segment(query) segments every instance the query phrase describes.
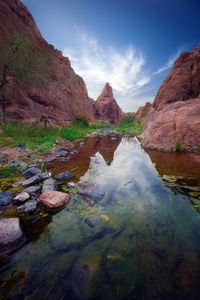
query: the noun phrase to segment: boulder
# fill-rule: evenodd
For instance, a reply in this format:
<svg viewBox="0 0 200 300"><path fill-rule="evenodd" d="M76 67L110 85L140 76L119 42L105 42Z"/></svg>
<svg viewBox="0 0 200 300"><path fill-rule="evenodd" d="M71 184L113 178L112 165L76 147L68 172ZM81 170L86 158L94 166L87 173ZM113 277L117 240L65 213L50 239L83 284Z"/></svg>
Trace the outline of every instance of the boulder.
<svg viewBox="0 0 200 300"><path fill-rule="evenodd" d="M59 181L64 181L69 179L73 177L73 174L71 172L67 171L65 172L64 172L56 176L55 177L56 180Z"/></svg>
<svg viewBox="0 0 200 300"><path fill-rule="evenodd" d="M25 187L29 187L40 182L41 180L42 182L42 180L41 176L37 175L34 176L22 182L22 185Z"/></svg>
<svg viewBox="0 0 200 300"><path fill-rule="evenodd" d="M21 204L27 201L30 197L29 193L26 192L22 192L18 194L14 199L15 202L17 202L17 204Z"/></svg>
<svg viewBox="0 0 200 300"><path fill-rule="evenodd" d="M31 186L27 188L22 191L28 193L31 195L32 194L39 193L41 191L41 187L35 186Z"/></svg>
<svg viewBox="0 0 200 300"><path fill-rule="evenodd" d="M52 178L48 178L50 179L46 179L43 184L42 191L42 193L51 191L55 191L56 187L56 180Z"/></svg>
<svg viewBox="0 0 200 300"><path fill-rule="evenodd" d="M55 191L52 191L48 192L44 192L44 193L40 195L39 200L48 210L55 210L61 208L67 204L70 200L71 196L66 193L59 192Z"/></svg>
<svg viewBox="0 0 200 300"><path fill-rule="evenodd" d="M5 206L9 204L13 201L13 197L11 193L9 192L0 192L0 206Z"/></svg>
<svg viewBox="0 0 200 300"><path fill-rule="evenodd" d="M0 255L6 254L15 250L21 246L24 242L25 240L24 235L21 229L19 219L17 218L9 218L7 219L5 218L0 220Z"/></svg>
<svg viewBox="0 0 200 300"><path fill-rule="evenodd" d="M84 185L78 190L78 194L90 198L96 202L102 200L103 196L104 198L105 193L97 184L93 183L89 183Z"/></svg>
<svg viewBox="0 0 200 300"><path fill-rule="evenodd" d="M21 213L30 214L30 215L36 212L39 207L39 205L40 205L38 201L34 200L30 200L28 201L23 205L19 206L17 209L17 211Z"/></svg>
<svg viewBox="0 0 200 300"><path fill-rule="evenodd" d="M36 175L42 175L42 171L38 168L36 167L32 167L30 168L29 168L24 172L22 174L24 178L28 179Z"/></svg>

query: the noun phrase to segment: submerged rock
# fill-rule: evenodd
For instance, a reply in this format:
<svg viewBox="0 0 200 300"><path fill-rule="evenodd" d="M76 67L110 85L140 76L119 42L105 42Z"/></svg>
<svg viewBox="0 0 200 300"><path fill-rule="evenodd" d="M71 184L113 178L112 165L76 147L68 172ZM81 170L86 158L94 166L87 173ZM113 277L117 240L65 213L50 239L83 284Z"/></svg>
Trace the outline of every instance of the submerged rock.
<svg viewBox="0 0 200 300"><path fill-rule="evenodd" d="M0 206L5 206L11 203L13 200L12 194L9 192L0 192Z"/></svg>
<svg viewBox="0 0 200 300"><path fill-rule="evenodd" d="M52 178L48 178L50 179L46 179L43 184L42 191L42 193L51 191L55 191L56 187L56 180Z"/></svg>
<svg viewBox="0 0 200 300"><path fill-rule="evenodd" d="M19 219L17 218L9 218L7 219L1 219L0 222L0 255L6 254L17 249L18 248L23 244L25 240L24 235L21 229Z"/></svg>
<svg viewBox="0 0 200 300"><path fill-rule="evenodd" d="M32 214L36 212L39 206L39 202L35 200L30 200L25 203L25 204L18 207L17 210L19 212L27 214Z"/></svg>
<svg viewBox="0 0 200 300"><path fill-rule="evenodd" d="M44 192L44 193L40 195L39 200L47 209L51 210L58 209L66 205L69 201L71 197L66 193L59 192L55 191L52 191L48 192Z"/></svg>
<svg viewBox="0 0 200 300"><path fill-rule="evenodd" d="M78 191L78 195L79 193L80 195L88 197L94 200L94 201L98 201L102 200L103 196L104 198L105 192L96 184L94 183L84 184Z"/></svg>
<svg viewBox="0 0 200 300"><path fill-rule="evenodd" d="M64 172L56 176L55 177L56 180L58 181L62 181L67 180L73 177L73 174L71 172L67 171L65 172Z"/></svg>

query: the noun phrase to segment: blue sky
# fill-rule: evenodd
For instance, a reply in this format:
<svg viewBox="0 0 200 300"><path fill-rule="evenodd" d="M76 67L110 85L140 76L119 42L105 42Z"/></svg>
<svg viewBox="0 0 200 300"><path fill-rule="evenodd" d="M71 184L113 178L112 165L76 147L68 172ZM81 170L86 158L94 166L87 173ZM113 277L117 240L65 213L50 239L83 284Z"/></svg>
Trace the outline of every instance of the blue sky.
<svg viewBox="0 0 200 300"><path fill-rule="evenodd" d="M164 79L172 67L175 60L182 51L192 50L200 41L200 0L194 0L72 0L23 0L22 2L28 7L45 39L56 48L62 51L64 55L68 56L76 73L82 76L87 85L89 96L96 99L107 81L113 88L115 98L124 111L135 111L147 101L152 101Z"/></svg>

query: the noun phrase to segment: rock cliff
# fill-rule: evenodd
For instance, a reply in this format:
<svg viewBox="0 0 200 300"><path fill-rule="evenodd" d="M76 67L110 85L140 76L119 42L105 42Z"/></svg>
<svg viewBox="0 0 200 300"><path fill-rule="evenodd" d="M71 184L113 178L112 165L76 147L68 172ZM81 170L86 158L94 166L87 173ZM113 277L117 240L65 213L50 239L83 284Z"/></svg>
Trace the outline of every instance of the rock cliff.
<svg viewBox="0 0 200 300"><path fill-rule="evenodd" d="M120 120L122 117L123 113L121 109L114 98L112 88L107 82L101 94L97 99L96 104L96 112L95 117L100 120L105 124L118 124Z"/></svg>
<svg viewBox="0 0 200 300"><path fill-rule="evenodd" d="M139 107L138 111L136 112L135 117L138 119L145 118L151 109L152 107L152 103L148 102L146 102L144 106Z"/></svg>
<svg viewBox="0 0 200 300"><path fill-rule="evenodd" d="M5 90L6 110L6 116L7 120L22 122L34 122L39 120L44 116L48 117L51 125L61 125L68 124L74 120L74 116L78 115L82 115L89 119L91 122L95 122L95 114L98 110L98 117L106 122L110 120L119 120L120 116L110 115L110 108L114 106L118 107L115 101L106 100L103 105L103 100L96 103L93 99L89 98L86 86L82 78L74 72L67 57L63 57L61 52L56 49L45 41L37 27L33 18L25 6L18 0L0 0L0 87L6 65L8 67Z"/></svg>
<svg viewBox="0 0 200 300"><path fill-rule="evenodd" d="M143 132L141 136L143 139L143 146L146 148L167 151L173 151L178 150L194 152L194 151L198 152L200 148L200 97L199 93L200 87L200 44L192 51L182 53L176 61L172 70L164 81L157 94L153 103L153 107L147 115L143 125Z"/></svg>

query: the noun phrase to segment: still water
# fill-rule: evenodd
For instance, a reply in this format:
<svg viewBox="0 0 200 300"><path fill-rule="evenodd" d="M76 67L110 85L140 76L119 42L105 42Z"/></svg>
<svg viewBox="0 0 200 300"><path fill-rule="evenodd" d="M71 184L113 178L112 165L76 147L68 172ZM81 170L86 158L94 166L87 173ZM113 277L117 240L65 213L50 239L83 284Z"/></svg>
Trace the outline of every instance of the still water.
<svg viewBox="0 0 200 300"><path fill-rule="evenodd" d="M136 138L126 138L114 140L108 137L98 139L94 138L87 141L85 146L80 147L79 154L66 164L57 162L53 166L52 172L57 173L66 170L74 170L75 182L88 182L97 183L105 192L105 197L94 206L90 206L88 200L77 194L75 190L71 190L72 199L68 206L56 214L44 214L39 218L32 217L20 218L27 239L26 245L0 262L0 299L18 299L35 300L46 299L73 300L77 299L108 300L128 299L147 300L155 299L168 300L195 300L200 298L200 216L192 204L200 195L200 166L199 155L191 154L170 154L155 152L144 152ZM58 189L67 191L66 186L62 185Z"/></svg>

